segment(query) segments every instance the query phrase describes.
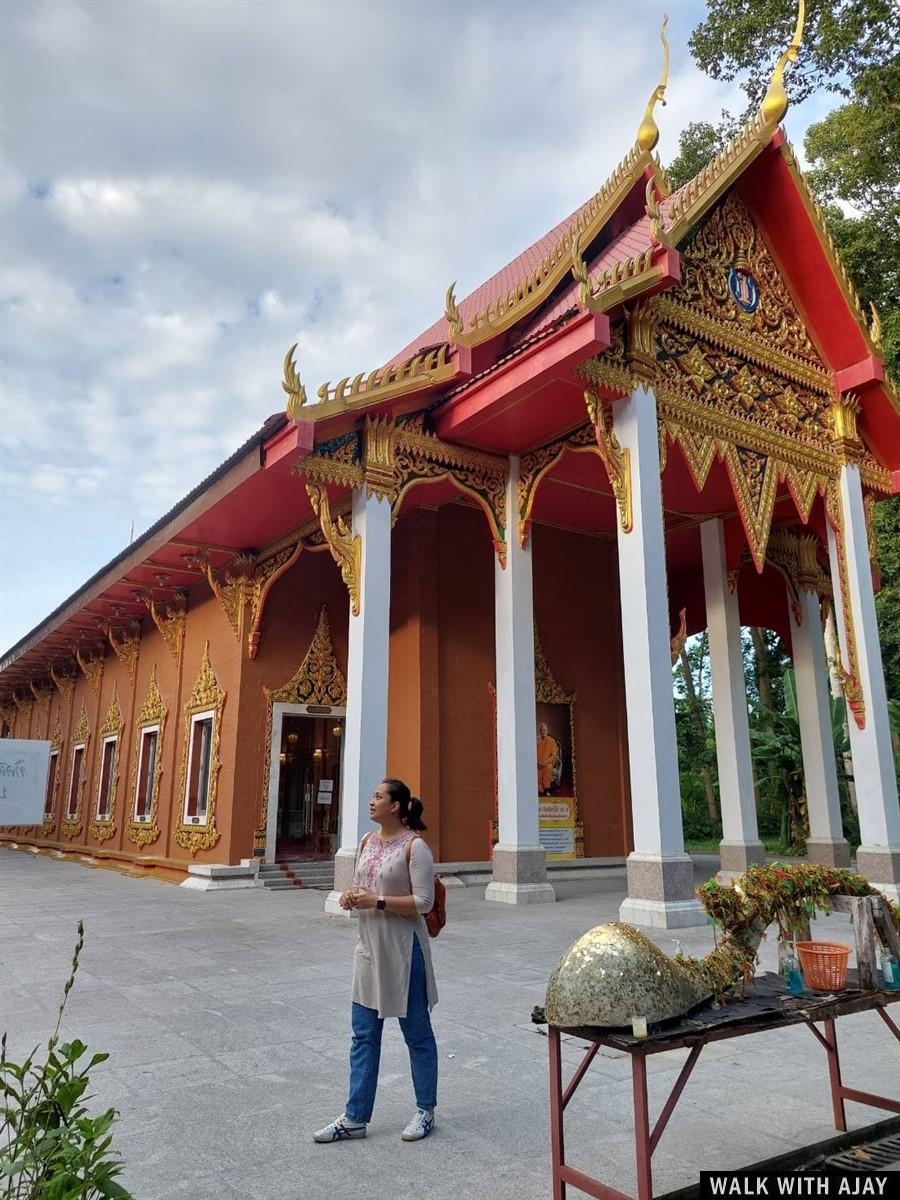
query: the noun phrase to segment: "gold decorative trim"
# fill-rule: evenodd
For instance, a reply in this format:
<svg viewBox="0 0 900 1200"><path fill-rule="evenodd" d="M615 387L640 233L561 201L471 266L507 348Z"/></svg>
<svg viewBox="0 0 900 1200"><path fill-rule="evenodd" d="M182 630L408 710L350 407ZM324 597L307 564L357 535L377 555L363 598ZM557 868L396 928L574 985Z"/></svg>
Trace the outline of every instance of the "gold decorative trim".
<svg viewBox="0 0 900 1200"><path fill-rule="evenodd" d="M538 266L504 296L493 301L469 317L467 329L456 305L452 285L447 294L446 313L450 340L459 345L474 346L503 333L532 312L547 299L564 277L572 261L573 243L576 239L587 247L596 237L624 198L647 168L655 169L649 153L634 146L601 188L582 210Z"/></svg>
<svg viewBox="0 0 900 1200"><path fill-rule="evenodd" d="M33 681L29 679L29 688L33 696L38 711L45 711L49 705L52 697L53 690L52 686L42 688L36 687Z"/></svg>
<svg viewBox="0 0 900 1200"><path fill-rule="evenodd" d="M70 738L70 759L66 776L65 803L61 814L60 835L70 841L79 837L83 827L82 802L88 775L87 767L89 746L91 734L84 701ZM77 791L75 811L71 816L68 812L72 772L75 750L82 746L82 767Z"/></svg>
<svg viewBox="0 0 900 1200"><path fill-rule="evenodd" d="M77 663L93 691L99 693L105 664L105 660L102 647L98 647L94 656L84 658L81 653L81 649L78 645L73 643L73 651Z"/></svg>
<svg viewBox="0 0 900 1200"><path fill-rule="evenodd" d="M855 624L850 591L845 532L845 518L838 481L832 481L826 491L826 513L834 535L838 573L837 585L840 589L844 636L846 663L839 661L835 664L840 678L843 692L858 728L865 729L866 719L865 700L862 689L857 646Z"/></svg>
<svg viewBox="0 0 900 1200"><path fill-rule="evenodd" d="M182 651L186 624L187 596L182 592L177 592L166 602L164 610L158 606L153 596L146 592L136 591L134 595L136 599L145 604L155 625L161 634L175 662L179 663Z"/></svg>
<svg viewBox="0 0 900 1200"><path fill-rule="evenodd" d="M307 405L307 393L298 376L294 362L294 356L298 343L294 343L286 354L283 365L283 378L282 387L288 396L285 412L290 421L298 422L302 417L302 409Z"/></svg>
<svg viewBox="0 0 900 1200"><path fill-rule="evenodd" d="M795 352L782 349L745 332L740 328L703 313L679 300L676 296L658 296L649 301L658 319L686 332L697 335L712 345L733 352L748 361L764 367L769 367L823 395L830 395L833 387L831 374L824 368L802 358Z"/></svg>
<svg viewBox="0 0 900 1200"><path fill-rule="evenodd" d="M599 456L599 449L594 429L590 424L586 424L572 433L559 438L523 456L520 461L518 492L519 542L523 548L527 545L530 533L532 511L540 484L556 464L560 462L567 452L576 453L589 453Z"/></svg>
<svg viewBox="0 0 900 1200"><path fill-rule="evenodd" d="M184 735L181 762L179 792L175 800L174 836L176 843L194 856L201 850L211 849L217 842L220 836L216 827L215 812L219 773L222 764L219 756L222 716L226 695L217 682L209 657L209 642L204 649L199 673L189 698L183 709ZM209 711L214 712L206 819L205 825L190 824L183 820L192 727L192 717L196 714Z"/></svg>
<svg viewBox="0 0 900 1200"><path fill-rule="evenodd" d="M575 693L570 694L564 691L556 680L550 668L545 656L536 623L534 629L535 690L535 698L537 703L557 704L570 704L577 698Z"/></svg>
<svg viewBox="0 0 900 1200"><path fill-rule="evenodd" d="M792 41L779 59L760 108L760 113L768 123L774 126L782 119L788 108L788 99L783 82L783 74L788 62L796 62L801 43L805 17L805 0L799 0L799 7L797 21Z"/></svg>
<svg viewBox="0 0 900 1200"><path fill-rule="evenodd" d="M56 770L53 788L50 799L50 811L43 816L41 828L42 837L49 838L52 834L56 825L56 815L60 791L63 762L62 752L64 739L63 731L58 717L57 723L50 737L51 745L51 756L56 753Z"/></svg>
<svg viewBox="0 0 900 1200"><path fill-rule="evenodd" d="M159 838L161 830L158 823L159 793L163 771L163 742L167 711L162 699L158 684L156 668L154 664L145 698L135 724L135 740L129 793L127 799L129 818L125 827L125 837L132 843L141 847L153 844ZM136 821L134 814L144 730L149 727L158 727L156 754L153 777L150 782L151 798L148 821Z"/></svg>
<svg viewBox="0 0 900 1200"><path fill-rule="evenodd" d="M67 673L57 674L52 663L48 666L50 675L64 703L67 703L71 698L73 694L76 680L74 674Z"/></svg>
<svg viewBox="0 0 900 1200"><path fill-rule="evenodd" d="M260 644L262 619L266 601L273 586L296 562L307 547L299 536L294 544L285 546L263 558L257 559L249 596L249 631L247 637L247 653L251 660L255 658Z"/></svg>
<svg viewBox="0 0 900 1200"><path fill-rule="evenodd" d="M414 487L422 484L446 480L462 493L469 496L480 506L488 521L493 547L502 568L506 566L506 486L509 474L508 459L442 441L434 434L426 433L420 419L397 427L393 442L395 482L392 498L392 514L395 522L406 494Z"/></svg>
<svg viewBox="0 0 900 1200"><path fill-rule="evenodd" d="M121 639L117 639L116 631L111 624L107 628L107 635L111 646L126 672L129 681L134 682L140 647L142 629L140 621L134 620L123 630Z"/></svg>
<svg viewBox="0 0 900 1200"><path fill-rule="evenodd" d="M638 130L636 144L639 150L646 152L652 151L656 147L660 135L654 116L654 108L657 103L665 104L665 93L668 81L669 69L669 45L665 35L665 31L669 16L664 15L662 21L659 34L663 47L663 66L660 81L649 98L643 118Z"/></svg>
<svg viewBox="0 0 900 1200"><path fill-rule="evenodd" d="M352 614L357 617L360 612L361 566L362 542L360 535L354 535L350 526L344 516L332 517L328 495L325 487L317 483L307 483L306 488L313 510L320 520L322 532L331 552L333 558L340 569L342 578L349 592Z"/></svg>
<svg viewBox="0 0 900 1200"><path fill-rule="evenodd" d="M267 706L267 716L262 801L256 837L257 844L265 845L270 777L271 746L273 729L273 703L309 704L345 708L347 701L347 685L335 656L331 636L327 607L322 605L312 641L298 670L287 683L276 689L264 688Z"/></svg>
<svg viewBox="0 0 900 1200"><path fill-rule="evenodd" d="M359 442L356 433L337 440L337 444L329 443L317 448L317 452L305 456L292 469L293 473L299 475L307 482L321 485L330 484L353 489L364 484L364 471L359 456Z"/></svg>
<svg viewBox="0 0 900 1200"><path fill-rule="evenodd" d="M593 312L604 313L644 291L654 282L662 277L662 268L654 263L655 245L637 255L619 261L599 274L596 280L591 282L589 269L581 251L580 239L576 236L572 243L572 275L579 284L578 296L582 306ZM652 186L652 179L647 188Z"/></svg>
<svg viewBox="0 0 900 1200"><path fill-rule="evenodd" d="M98 733L96 759L96 772L98 788L102 785L102 767L106 739L115 737L115 749L114 772L111 784L110 808L107 818L98 815L99 792L93 807L93 815L89 827L90 835L101 843L111 839L116 831L116 801L121 762L122 736L124 725L118 698L117 685L114 685L113 692L103 723Z"/></svg>
<svg viewBox="0 0 900 1200"><path fill-rule="evenodd" d="M588 388L584 393L589 419L593 427L600 457L604 465L619 511L620 526L623 533L630 533L633 528L633 511L630 450L621 446L613 428L611 411L596 391Z"/></svg>
<svg viewBox="0 0 900 1200"><path fill-rule="evenodd" d="M855 462L861 455L864 449L857 428L857 418L862 406L854 392L840 394L833 398L828 411L828 419L832 441L843 462Z"/></svg>
<svg viewBox="0 0 900 1200"><path fill-rule="evenodd" d="M402 362L376 369L365 376L362 372L354 378L346 377L333 386L328 382L322 384L317 391L320 403L310 410L310 415L317 421L335 413L362 407L369 401L381 402L410 394L451 381L457 374L456 364L450 359L451 347L446 343L442 343Z"/></svg>
<svg viewBox="0 0 900 1200"><path fill-rule="evenodd" d="M366 418L364 432L363 470L367 489L367 496L376 495L380 498L394 495L396 490L396 477L395 450L397 435L397 426L389 419L374 419Z"/></svg>

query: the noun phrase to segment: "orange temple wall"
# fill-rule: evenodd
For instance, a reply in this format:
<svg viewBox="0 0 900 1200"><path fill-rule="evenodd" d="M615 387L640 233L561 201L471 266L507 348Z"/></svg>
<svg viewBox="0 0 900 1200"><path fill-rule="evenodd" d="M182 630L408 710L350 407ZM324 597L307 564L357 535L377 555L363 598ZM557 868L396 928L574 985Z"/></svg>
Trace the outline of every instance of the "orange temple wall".
<svg viewBox="0 0 900 1200"><path fill-rule="evenodd" d="M146 617L133 682L112 649L107 652L98 693L79 670L69 701L54 690L48 702L27 704L15 713L13 737L48 738L59 722L63 736L52 834L45 837L39 828L0 831L0 837L108 859L137 861L183 872L189 862L234 863L251 856L263 801L268 703L264 690L282 687L295 674L308 649L322 605L327 606L336 660L346 674L348 594L328 553L307 553L272 587L265 610L258 656L251 661L206 583L196 585L189 598L183 647L177 662L153 622ZM435 510L420 508L401 518L393 534L388 773L405 779L426 804L427 838L440 862L486 861L495 802L494 733L494 554L482 513L464 504L450 504ZM623 682L615 546L612 541L537 525L532 530L535 617L549 668L564 691L575 694L575 744L578 802L586 856L623 857L630 844ZM224 693L215 820L220 835L216 846L192 856L173 837L185 746L184 712L208 642L211 666ZM154 667L166 712L158 809L159 839L142 849L125 835L133 801L137 723ZM115 834L101 844L89 834L99 786L100 731L115 688L123 720L114 808ZM80 835L69 842L60 832L72 762L72 732L83 702L90 727Z"/></svg>

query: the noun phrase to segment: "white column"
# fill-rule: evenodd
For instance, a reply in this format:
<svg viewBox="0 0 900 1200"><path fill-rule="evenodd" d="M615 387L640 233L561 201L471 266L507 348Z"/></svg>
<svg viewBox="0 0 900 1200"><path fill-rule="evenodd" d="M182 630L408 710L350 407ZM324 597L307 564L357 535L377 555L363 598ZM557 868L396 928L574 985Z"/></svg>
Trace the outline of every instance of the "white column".
<svg viewBox="0 0 900 1200"><path fill-rule="evenodd" d="M758 834L740 624L737 591L729 588L723 521L717 518L703 523L700 528L712 685L712 693L723 839L720 844L720 867L722 872L740 875L753 863L765 863L765 851Z"/></svg>
<svg viewBox="0 0 900 1200"><path fill-rule="evenodd" d="M492 879L486 888L485 899L520 904L555 900L554 888L547 882L546 857L539 838L536 744L537 739L534 664L534 631L531 546L520 547L517 528L519 461L512 456L506 496L507 526L505 568L495 559L495 626L499 843L494 849Z"/></svg>
<svg viewBox="0 0 900 1200"><path fill-rule="evenodd" d="M843 519L850 610L852 614L861 694L865 712L864 728L860 728L852 711L848 721L861 837L857 860L858 870L896 902L900 902L900 812L874 598L862 490L858 467L848 463L841 468L839 496ZM844 666L849 665L843 595L841 590L837 538L829 525L828 538L833 592Z"/></svg>
<svg viewBox="0 0 900 1200"><path fill-rule="evenodd" d="M618 531L618 549L634 849L627 861L628 894L620 909L621 920L667 928L706 923L706 916L693 895L693 862L684 851L673 692L656 402L652 389L641 387L614 405L614 431L622 448L630 453L633 525L631 532Z"/></svg>
<svg viewBox="0 0 900 1200"><path fill-rule="evenodd" d="M797 705L810 833L807 844L809 862L846 868L850 863L849 847L843 835L832 726L827 662L818 595L813 589L804 589L799 594L801 620L799 624L793 606L789 606Z"/></svg>
<svg viewBox="0 0 900 1200"><path fill-rule="evenodd" d="M391 509L389 501L367 493L364 485L353 492L352 534L361 536L360 610L357 617L350 610L348 642L347 702L344 737L341 793L340 847L335 857L335 884L325 903L326 912L347 916L338 903L339 896L352 882L356 850L363 833L375 828L368 816L369 800L386 771L388 696L391 551Z"/></svg>

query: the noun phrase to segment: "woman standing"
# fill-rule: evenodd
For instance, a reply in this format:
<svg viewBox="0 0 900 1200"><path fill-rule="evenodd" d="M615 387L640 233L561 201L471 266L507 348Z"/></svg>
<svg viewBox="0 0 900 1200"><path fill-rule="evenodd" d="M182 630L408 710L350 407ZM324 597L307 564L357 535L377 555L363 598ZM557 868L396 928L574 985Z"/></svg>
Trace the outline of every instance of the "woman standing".
<svg viewBox="0 0 900 1200"><path fill-rule="evenodd" d="M353 887L341 894L341 907L359 912L359 936L354 959L349 1098L344 1113L313 1135L315 1141L326 1143L365 1137L374 1106L384 1018L397 1016L408 1048L417 1109L401 1136L407 1142L425 1138L434 1130L437 1078L437 1050L429 1013L437 999L425 915L434 903L433 855L425 842L417 834L427 828L421 820L423 805L400 780L385 779L376 790L370 803L370 818L381 828L365 836L358 847Z"/></svg>

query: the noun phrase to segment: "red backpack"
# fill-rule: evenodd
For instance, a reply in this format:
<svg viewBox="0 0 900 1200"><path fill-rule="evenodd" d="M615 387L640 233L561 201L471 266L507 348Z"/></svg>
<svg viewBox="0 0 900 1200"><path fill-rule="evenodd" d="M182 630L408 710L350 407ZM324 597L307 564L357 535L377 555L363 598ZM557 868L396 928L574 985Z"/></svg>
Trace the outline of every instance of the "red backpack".
<svg viewBox="0 0 900 1200"><path fill-rule="evenodd" d="M438 876L434 876L434 899L432 908L424 917L430 938L436 938L446 924L446 891L442 879ZM410 866L412 845L417 838L413 837L407 844L406 857L408 871Z"/></svg>

